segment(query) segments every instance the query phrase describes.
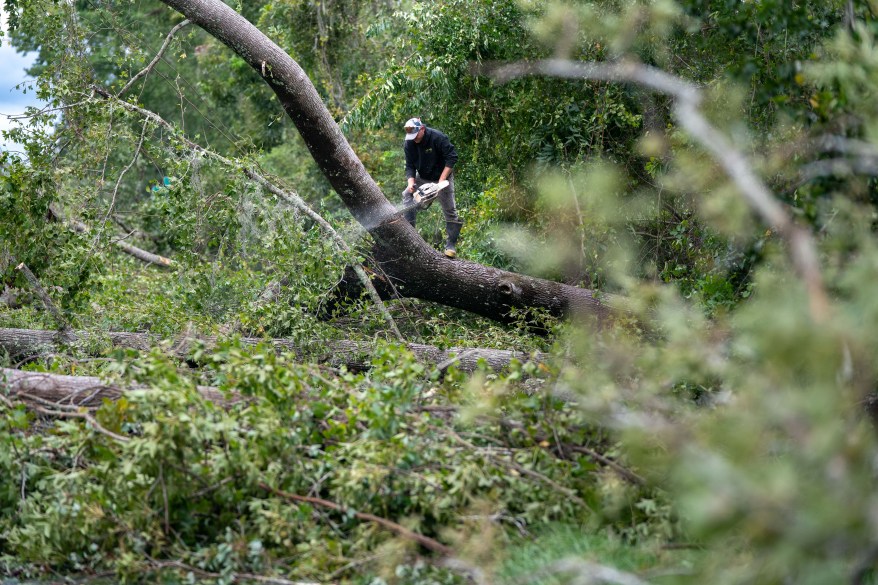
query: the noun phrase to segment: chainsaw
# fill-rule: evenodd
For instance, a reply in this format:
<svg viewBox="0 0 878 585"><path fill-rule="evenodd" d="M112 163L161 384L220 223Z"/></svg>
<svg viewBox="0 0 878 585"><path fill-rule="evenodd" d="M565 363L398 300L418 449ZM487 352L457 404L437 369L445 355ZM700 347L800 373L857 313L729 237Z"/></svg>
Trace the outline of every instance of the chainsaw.
<svg viewBox="0 0 878 585"><path fill-rule="evenodd" d="M397 210L384 221L387 221L405 214L413 210L420 209L427 209L438 195L440 191L449 185L449 181L444 180L437 183L425 183L418 187L413 194L413 203L410 204Z"/></svg>
<svg viewBox="0 0 878 585"><path fill-rule="evenodd" d="M437 183L424 183L416 189L413 195L413 199L417 208L423 209L427 209L432 203L438 195L440 191L449 185L449 181L444 180Z"/></svg>

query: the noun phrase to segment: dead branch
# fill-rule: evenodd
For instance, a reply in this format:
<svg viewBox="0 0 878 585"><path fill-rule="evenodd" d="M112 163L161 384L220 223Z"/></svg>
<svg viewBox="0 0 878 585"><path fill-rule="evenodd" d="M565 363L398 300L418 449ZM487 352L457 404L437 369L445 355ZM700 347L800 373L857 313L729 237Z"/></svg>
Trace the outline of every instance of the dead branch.
<svg viewBox="0 0 878 585"><path fill-rule="evenodd" d="M121 240L114 240L113 244L124 252L148 264L153 264L162 267L172 267L175 265L174 261L168 258L155 254L146 251Z"/></svg>

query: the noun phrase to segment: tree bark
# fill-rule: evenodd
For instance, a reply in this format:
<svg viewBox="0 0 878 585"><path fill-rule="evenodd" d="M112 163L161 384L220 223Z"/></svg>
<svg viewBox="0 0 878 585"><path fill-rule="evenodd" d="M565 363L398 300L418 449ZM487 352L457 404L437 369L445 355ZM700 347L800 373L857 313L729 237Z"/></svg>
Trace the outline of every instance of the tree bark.
<svg viewBox="0 0 878 585"><path fill-rule="evenodd" d="M328 111L307 75L295 61L242 16L218 0L162 0L229 47L255 69L275 93L284 109L296 126L315 161L353 216L375 239L373 254L377 268L393 281L402 296L415 297L463 309L500 321L509 321L511 309L541 309L554 316L583 316L602 320L610 315L609 307L599 299L594 291L508 272L461 260L450 260L431 248L395 209L368 174Z"/></svg>
<svg viewBox="0 0 878 585"><path fill-rule="evenodd" d="M87 407L98 406L105 400L117 400L126 389L142 389L147 387L134 385L126 388L106 383L99 378L90 376L75 376L23 371L0 367L0 396L6 396L11 399L37 403L52 408ZM227 395L213 387L198 386L197 390L204 398L221 406L227 406L243 400L243 396Z"/></svg>
<svg viewBox="0 0 878 585"><path fill-rule="evenodd" d="M495 371L507 368L512 360L546 362L547 355L540 353L530 354L523 352L482 348L452 348L443 350L434 346L411 343L405 346L421 362L435 365L441 369L446 369L453 364L458 370L472 372L482 362ZM270 340L278 352L285 351L295 354L298 359L310 359L333 366L345 366L353 370L368 370L374 348L371 344L351 341L338 341L316 348L307 348L282 339ZM53 351L65 343L55 331L4 328L0 328L0 345L15 361L38 356L47 351ZM130 348L145 351L157 346L161 340L156 336L145 333L115 332L92 334L81 331L70 331L67 343L79 345L98 354L102 346ZM168 352L176 357L185 359L196 343L203 343L210 347L216 346L216 337L184 337L174 341ZM242 338L241 344L251 346L266 341L259 338Z"/></svg>

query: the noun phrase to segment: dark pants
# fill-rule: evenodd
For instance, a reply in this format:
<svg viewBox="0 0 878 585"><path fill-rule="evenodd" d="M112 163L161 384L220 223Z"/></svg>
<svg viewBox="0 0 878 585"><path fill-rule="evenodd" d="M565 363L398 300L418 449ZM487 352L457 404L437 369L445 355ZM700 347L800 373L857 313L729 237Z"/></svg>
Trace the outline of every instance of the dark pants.
<svg viewBox="0 0 878 585"><path fill-rule="evenodd" d="M456 208L454 193L454 182L453 175L448 177L449 186L440 191L437 198L443 210L446 223L450 222L455 223L460 223ZM407 188L402 192L403 208L408 207L414 204L413 194ZM416 208L405 213L405 219L414 226L416 215L419 210ZM426 181L420 177L415 177L415 186L416 189L423 184L432 181Z"/></svg>

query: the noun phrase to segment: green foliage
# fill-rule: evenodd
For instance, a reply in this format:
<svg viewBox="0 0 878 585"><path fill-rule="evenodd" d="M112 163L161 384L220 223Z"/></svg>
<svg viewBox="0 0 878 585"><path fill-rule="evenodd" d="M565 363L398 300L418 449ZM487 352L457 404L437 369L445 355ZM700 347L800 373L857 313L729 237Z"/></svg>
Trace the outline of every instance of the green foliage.
<svg viewBox="0 0 878 585"><path fill-rule="evenodd" d="M0 215L5 219L0 224L0 282L5 286L28 286L16 267L22 262L36 275L54 284L53 294L64 308L70 308L87 299L95 263L92 258L92 245L86 239L56 223L47 221L54 195L51 177L39 171L33 173L30 167L19 159L4 152L0 156Z"/></svg>
<svg viewBox="0 0 878 585"><path fill-rule="evenodd" d="M801 114L808 97L802 85L801 74L803 64L812 58L813 53L841 22L843 1L836 0L814 3L773 0L754 2L687 0L679 3L686 13L700 20L699 25L703 28L710 28L715 34L705 35L689 34L681 36L675 47L687 56L680 59L688 75L700 80L714 78L718 71L723 71L752 89L752 103L754 107L750 114L752 120L762 122L777 111Z"/></svg>
<svg viewBox="0 0 878 585"><path fill-rule="evenodd" d="M256 572L275 567L291 554L297 555L296 573L317 579L388 543L389 534L346 514L331 513L283 499L264 488L263 483L289 493L316 495L355 510L399 521L431 536L456 527L458 517L484 499L491 508L528 525L587 518L592 512L575 504L557 485L586 496L593 492L592 465L584 456L561 460L541 441L552 432L557 443L580 442L593 431L575 424L576 412L566 403L522 392L512 384L522 370L493 382L469 382L453 371L440 380L438 371L423 367L403 351L389 347L376 355L369 374L335 373L314 366L294 364L267 346L245 351L231 342L208 354L198 349L191 358L204 365L200 381L215 384L226 396L241 395L246 400L224 410L196 393L194 382L158 353L111 363L104 373L147 383L148 389L129 392L124 399L105 403L94 415L107 430L128 435L131 441L122 444L73 421L59 421L41 433L27 433L32 423L22 409L4 409L2 474L22 479L4 493L0 527L4 566L15 571L29 571L46 562L63 571L113 571L130 582L175 569L161 562L176 559L209 573ZM459 416L429 409L453 396L479 410L500 399L504 418ZM502 420L516 421L511 429Z"/></svg>
<svg viewBox="0 0 878 585"><path fill-rule="evenodd" d="M597 289L629 314L597 331L521 311L519 328L502 326L417 300L388 304L406 337L442 347L474 346L550 352L549 362L469 375L416 362L402 347L378 344L363 372L311 364L337 339L374 340L388 336L382 320L365 299L330 309L327 294L349 262L312 224L241 177L240 168L262 165L326 215L358 254L367 248L257 74L194 26L180 32L159 66L128 95L177 125L173 133L92 94L93 82L118 90L148 63L179 18L157 1L111 4L7 1L15 46L40 50L34 89L63 115L32 112L34 123L12 131L29 160L0 154L0 270L4 287L25 289L13 266L26 262L76 326L99 334L111 330L148 331L171 340L185 333L283 336L304 350L297 358L227 340L212 352L198 347L183 365L162 354L121 352L94 361L75 347L25 360L31 370L92 374L145 385L93 412L102 428L130 439L120 443L79 418L42 416L0 397L0 571L18 578L112 574L120 582L229 582L250 575L333 582L461 582L461 577L423 560L417 545L355 515L373 513L454 547L458 555L498 582L571 582L584 575L543 571L562 558L594 561L667 583L867 583L875 569L874 426L875 266L876 31L871 5L855 4L851 28L844 27L843 2L702 2L450 0L394 3L339 0L241 3L240 9L303 64L381 188L395 201L402 186L401 121L415 114L449 134L462 155L457 175L465 258ZM500 86L472 72L471 65L553 56L587 60L638 59L700 84L705 113L751 160L792 216L813 231L832 304L830 319L818 320L776 230L756 223L729 177L677 127L668 99L614 83L521 78ZM155 272L116 252L111 242L125 233L133 243L175 258L174 270ZM54 328L39 304L0 306L3 326ZM46 220L50 206L91 225L83 235ZM230 167L192 153L183 136L235 158ZM223 408L199 395L196 385L211 385L238 402ZM266 488L337 502L341 511L284 497ZM442 227L435 213L419 225L428 240ZM699 549L695 554L671 552L677 544ZM538 320L545 338L525 333ZM262 295L276 281L279 294Z"/></svg>
<svg viewBox="0 0 878 585"><path fill-rule="evenodd" d="M522 178L522 173L534 159L546 164L562 164L595 154L625 157L641 119L633 110L630 94L618 86L576 86L549 79L522 79L500 86L468 73L472 64L543 56L546 51L528 39L526 15L514 0L483 2L457 0L415 4L411 12L404 13L406 28L398 37L397 55L382 73L371 72L370 91L344 119L348 127L377 127L391 125L395 128L413 114L452 137L461 155L460 198L466 206L474 202L466 193L480 193L492 181L513 182ZM584 59L600 57L602 49L592 44L577 55ZM549 105L544 98L548 95L554 96Z"/></svg>

